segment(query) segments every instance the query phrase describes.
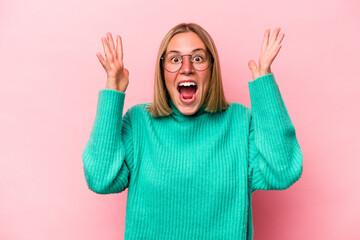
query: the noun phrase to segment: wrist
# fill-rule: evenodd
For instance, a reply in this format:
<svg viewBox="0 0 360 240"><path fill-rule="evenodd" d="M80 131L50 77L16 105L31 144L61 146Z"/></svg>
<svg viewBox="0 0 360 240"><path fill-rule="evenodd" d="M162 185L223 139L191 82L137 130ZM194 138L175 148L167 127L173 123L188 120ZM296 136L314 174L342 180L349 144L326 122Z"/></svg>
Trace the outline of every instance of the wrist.
<svg viewBox="0 0 360 240"><path fill-rule="evenodd" d="M270 67L266 69L260 69L260 76L263 76L271 73L271 71Z"/></svg>
<svg viewBox="0 0 360 240"><path fill-rule="evenodd" d="M115 90L116 91L124 92L126 91L122 89L114 86L108 85L107 86L106 84L105 89Z"/></svg>

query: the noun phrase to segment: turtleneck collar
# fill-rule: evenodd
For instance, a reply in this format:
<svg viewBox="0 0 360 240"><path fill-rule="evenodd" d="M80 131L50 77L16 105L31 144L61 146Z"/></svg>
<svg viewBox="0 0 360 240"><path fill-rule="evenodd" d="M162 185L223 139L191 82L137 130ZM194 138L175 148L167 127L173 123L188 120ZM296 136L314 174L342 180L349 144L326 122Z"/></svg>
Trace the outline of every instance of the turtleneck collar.
<svg viewBox="0 0 360 240"><path fill-rule="evenodd" d="M169 104L170 106L173 111L172 115L176 118L179 119L185 119L183 120L189 119L189 120L194 118L195 117L202 115L207 112L206 111L203 103L202 107L201 105L197 112L191 115L186 115L180 112L177 108L173 101L169 97Z"/></svg>

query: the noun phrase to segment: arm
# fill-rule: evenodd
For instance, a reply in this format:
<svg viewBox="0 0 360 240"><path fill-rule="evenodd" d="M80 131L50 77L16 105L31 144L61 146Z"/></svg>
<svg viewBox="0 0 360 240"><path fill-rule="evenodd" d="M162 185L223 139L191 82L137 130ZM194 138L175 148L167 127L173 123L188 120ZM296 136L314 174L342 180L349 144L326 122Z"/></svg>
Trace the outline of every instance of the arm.
<svg viewBox="0 0 360 240"><path fill-rule="evenodd" d="M249 184L252 192L256 190L281 190L286 189L296 182L301 176L303 168L302 161L303 161L301 149L296 138L295 130L284 104L277 84L272 73L270 73L254 80L248 83L249 87L251 103L251 112L249 132Z"/></svg>
<svg viewBox="0 0 360 240"><path fill-rule="evenodd" d="M100 194L118 193L122 191L128 186L131 170L131 166L133 155L132 134L128 111L122 119L122 117L125 93L114 90L104 89L99 92L98 102L96 116L90 136L90 138L82 154L85 177L89 188L93 191Z"/></svg>

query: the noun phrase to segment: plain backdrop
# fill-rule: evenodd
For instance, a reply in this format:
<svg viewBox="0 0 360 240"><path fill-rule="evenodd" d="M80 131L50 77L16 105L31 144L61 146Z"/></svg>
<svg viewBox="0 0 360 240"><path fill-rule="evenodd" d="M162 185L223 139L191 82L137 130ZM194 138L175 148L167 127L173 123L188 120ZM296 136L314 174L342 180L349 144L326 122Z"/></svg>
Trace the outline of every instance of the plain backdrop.
<svg viewBox="0 0 360 240"><path fill-rule="evenodd" d="M359 178L360 156L359 124L360 80L358 72L360 61L360 2L356 0L329 0L325 1L299 0L163 1L118 1L56 0L11 1L1 0L0 5L0 164L0 239L8 240L123 239L127 190L119 194L100 195L88 190L83 171L82 152L88 140L95 117L98 92L105 87L106 74L96 56L96 52L103 52L101 38L107 31L123 37L125 66L130 70L130 83L126 92L125 110L138 103L151 103L152 97L155 60L161 40L172 27L181 22L194 22L200 24L213 36L219 52L225 93L230 102L238 102L251 108L248 86L252 76L247 64L250 59L258 60L265 30L280 27L285 34L281 50L271 67L289 114L295 127L298 140L303 152L303 176L292 187L284 191L255 191L252 202L255 240L345 239L350 240L360 239L360 182Z"/></svg>

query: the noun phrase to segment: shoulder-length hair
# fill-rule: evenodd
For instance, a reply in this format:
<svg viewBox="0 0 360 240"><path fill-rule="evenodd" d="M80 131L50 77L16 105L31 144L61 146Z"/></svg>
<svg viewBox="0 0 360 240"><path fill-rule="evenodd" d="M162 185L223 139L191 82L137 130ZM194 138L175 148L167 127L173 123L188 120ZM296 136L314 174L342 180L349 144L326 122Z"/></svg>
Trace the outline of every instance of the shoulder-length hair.
<svg viewBox="0 0 360 240"><path fill-rule="evenodd" d="M164 70L161 63L161 59L166 51L169 43L173 36L179 33L189 32L193 32L198 35L205 45L208 51L213 58L212 71L209 89L204 104L205 111L212 113L219 112L227 109L231 105L227 101L224 95L218 53L215 44L209 33L196 23L181 23L171 29L166 35L162 41L158 52L155 71L153 103L146 107L147 109L153 117L161 117L170 115L173 111L169 105L169 95L166 88L164 74Z"/></svg>

